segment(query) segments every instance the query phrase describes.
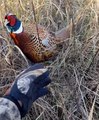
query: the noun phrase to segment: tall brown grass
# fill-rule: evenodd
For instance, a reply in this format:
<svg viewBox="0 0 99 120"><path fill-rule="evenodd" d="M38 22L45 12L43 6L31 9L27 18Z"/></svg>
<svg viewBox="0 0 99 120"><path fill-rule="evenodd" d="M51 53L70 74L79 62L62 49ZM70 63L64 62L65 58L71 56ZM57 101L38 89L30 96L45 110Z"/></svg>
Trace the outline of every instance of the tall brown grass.
<svg viewBox="0 0 99 120"><path fill-rule="evenodd" d="M52 78L52 82L49 87L51 92L50 94L38 100L34 103L32 108L29 113L23 120L98 120L99 118L99 85L98 87L99 81L99 4L98 0L35 0L34 3L37 23L38 23L46 27L50 31L56 31L70 24L71 19L73 23L77 22L73 29L71 33L71 37L58 48L58 53L55 59L45 64L51 71L50 77ZM11 84L14 79L18 73L28 66L28 63L24 57L17 48L14 47L12 41L4 28L3 24L4 20L4 15L9 12L16 14L24 23L24 24L28 30L29 23L34 21L34 17L31 2L33 0L15 0L17 1L9 0L1 0L0 3L1 7L0 14L0 18L1 24L0 31L4 38L0 39L0 90L1 97L5 91Z"/></svg>

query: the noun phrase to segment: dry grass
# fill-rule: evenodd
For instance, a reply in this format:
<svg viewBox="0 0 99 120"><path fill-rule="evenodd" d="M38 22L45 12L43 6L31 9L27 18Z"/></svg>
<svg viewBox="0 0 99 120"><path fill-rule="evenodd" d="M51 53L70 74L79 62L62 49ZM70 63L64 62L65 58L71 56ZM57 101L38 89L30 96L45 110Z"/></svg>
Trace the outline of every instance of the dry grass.
<svg viewBox="0 0 99 120"><path fill-rule="evenodd" d="M98 120L99 118L99 78L99 31L99 4L98 0L41 0L34 0L36 14L37 22L41 24L51 31L56 31L62 28L70 23L71 18L73 22L77 22L77 24L71 33L71 37L65 42L59 50L58 54L53 62L46 65L50 68L51 74L52 82L50 86L51 94L39 99L39 100L34 103L32 108L28 115L23 120ZM11 83L14 79L17 74L29 65L21 54L19 50L14 47L12 41L9 39L7 34L4 29L3 24L3 18L6 13L11 12L15 13L24 23L28 30L29 22L33 22L33 12L31 4L31 0L17 0L14 3L13 0L0 0L1 7L0 16L1 26L0 31L3 36L7 39L7 41L1 38L0 41L0 90L1 97L6 89ZM11 65L8 64L10 59ZM81 18L78 23L77 21Z"/></svg>

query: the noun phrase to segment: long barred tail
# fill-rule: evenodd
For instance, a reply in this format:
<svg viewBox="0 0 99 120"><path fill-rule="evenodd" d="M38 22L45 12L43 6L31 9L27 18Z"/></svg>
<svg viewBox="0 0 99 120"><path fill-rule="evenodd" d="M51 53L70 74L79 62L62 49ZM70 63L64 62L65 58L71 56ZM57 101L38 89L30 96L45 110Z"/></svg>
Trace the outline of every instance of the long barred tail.
<svg viewBox="0 0 99 120"><path fill-rule="evenodd" d="M70 38L72 34L73 35L75 30L76 32L78 28L79 29L81 25L83 15L81 16L78 15L73 21L72 19L70 23L67 27L60 29L62 30L58 30L60 31L55 32L56 42L58 44L63 42L67 40L66 39Z"/></svg>
<svg viewBox="0 0 99 120"><path fill-rule="evenodd" d="M71 34L73 28L73 24L71 22L70 25L66 26L68 27L63 28L55 33L55 36L57 41L56 42L62 42L68 38L70 38L70 34ZM58 40L59 40L60 41L58 41Z"/></svg>

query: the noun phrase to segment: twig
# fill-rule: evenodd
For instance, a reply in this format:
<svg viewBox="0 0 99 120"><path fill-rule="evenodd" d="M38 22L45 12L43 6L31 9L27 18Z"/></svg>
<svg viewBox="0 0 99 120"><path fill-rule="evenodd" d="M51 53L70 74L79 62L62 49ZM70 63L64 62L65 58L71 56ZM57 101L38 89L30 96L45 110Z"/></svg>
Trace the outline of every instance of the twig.
<svg viewBox="0 0 99 120"><path fill-rule="evenodd" d="M20 5L22 9L26 12L27 12L27 11L24 7L21 0L19 0Z"/></svg>
<svg viewBox="0 0 99 120"><path fill-rule="evenodd" d="M29 64L26 57L25 56L21 50L18 46L14 45L15 49L16 47L17 49L21 54L25 60L28 66L29 66Z"/></svg>
<svg viewBox="0 0 99 120"><path fill-rule="evenodd" d="M79 82L77 74L75 69L74 67L74 72L76 79L77 83L79 87L78 87L80 92L83 103L86 113L86 117L88 118L88 112L85 101L83 95L83 94L80 87L81 87L81 82L79 85Z"/></svg>
<svg viewBox="0 0 99 120"><path fill-rule="evenodd" d="M36 27L36 28L38 39L40 39L38 30L38 26L37 23L35 10L33 0L32 0L31 5L32 3L32 8L34 15L34 19Z"/></svg>
<svg viewBox="0 0 99 120"><path fill-rule="evenodd" d="M92 65L92 63L93 63L95 58L99 51L99 50L98 48L92 59L89 66L88 67L85 71L85 74L88 73Z"/></svg>
<svg viewBox="0 0 99 120"><path fill-rule="evenodd" d="M95 98L94 98L92 106L88 117L88 120L92 120L93 118L94 106L95 108L96 95ZM97 87L96 94L98 91L99 84Z"/></svg>

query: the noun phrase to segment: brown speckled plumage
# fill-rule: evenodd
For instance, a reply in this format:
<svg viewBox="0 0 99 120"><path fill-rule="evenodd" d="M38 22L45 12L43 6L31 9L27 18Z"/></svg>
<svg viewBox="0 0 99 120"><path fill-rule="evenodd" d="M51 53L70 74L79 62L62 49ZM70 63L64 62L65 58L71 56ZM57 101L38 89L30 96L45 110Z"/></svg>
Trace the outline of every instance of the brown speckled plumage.
<svg viewBox="0 0 99 120"><path fill-rule="evenodd" d="M9 14L7 14L5 18L7 21L6 28L7 26L8 32L10 28L10 34L11 38L15 41L14 42L22 51L27 57L29 59L33 62L42 62L47 60L54 55L55 49L57 44L62 43L66 38L70 37L70 30L71 26L70 26L59 31L54 34L55 33L49 33L43 26L39 25L38 26L38 35L37 32L36 25L34 24L29 25L32 27L31 32L26 32L24 27L23 31L16 33L16 32L18 29L19 31L18 26L20 27L21 26L20 24L21 22L17 19L15 15ZM14 29L14 33L13 30L11 33L12 28ZM39 33L39 38L38 36ZM22 30L21 28L20 30ZM32 35L31 33L32 31Z"/></svg>
<svg viewBox="0 0 99 120"><path fill-rule="evenodd" d="M41 39L45 39L43 38L46 37L46 35L44 36L44 33L42 32L45 32L40 30L40 29L38 30L43 33L39 34L40 36L40 38L39 40L36 35L29 35L28 33L24 32L18 34L10 33L11 38L13 38L14 42L23 52L27 57L28 58L32 61L35 62L42 62L49 59L53 54L54 53L52 49L50 48L51 49L45 48L47 47L42 44L42 40ZM47 34L49 33L45 33Z"/></svg>

